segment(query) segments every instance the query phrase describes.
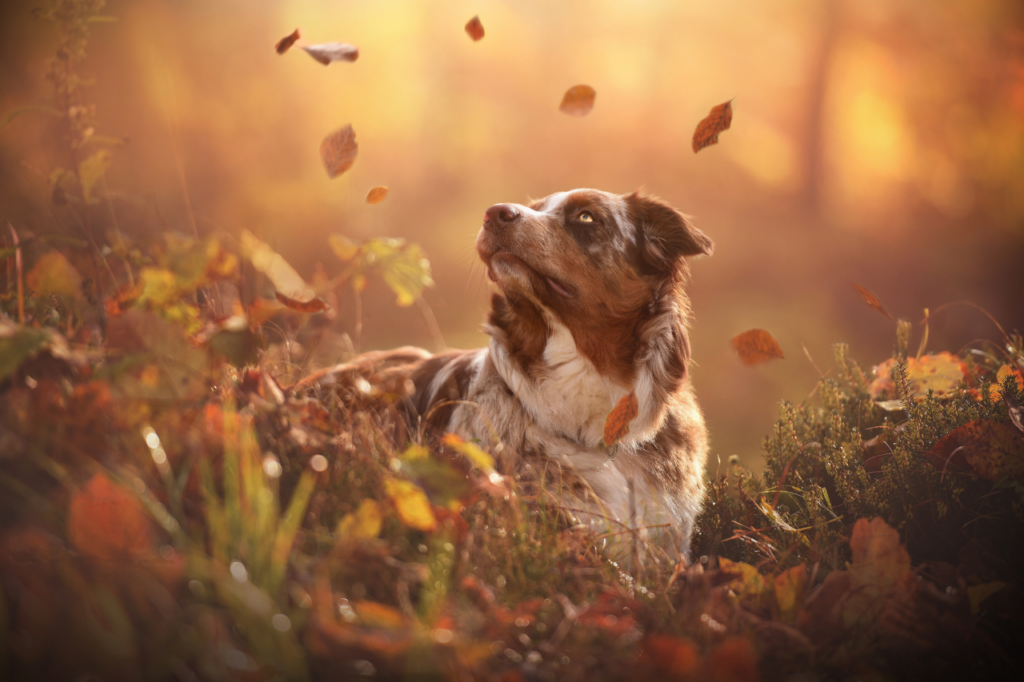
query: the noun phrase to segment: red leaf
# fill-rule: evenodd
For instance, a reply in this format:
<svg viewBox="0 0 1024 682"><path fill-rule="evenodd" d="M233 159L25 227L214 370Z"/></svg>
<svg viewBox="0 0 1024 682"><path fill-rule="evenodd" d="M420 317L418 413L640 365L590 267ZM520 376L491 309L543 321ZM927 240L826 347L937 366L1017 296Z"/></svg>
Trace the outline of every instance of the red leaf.
<svg viewBox="0 0 1024 682"><path fill-rule="evenodd" d="M277 54L282 55L290 49L301 37L299 28L297 28L290 34L280 39L275 45L275 50Z"/></svg>
<svg viewBox="0 0 1024 682"><path fill-rule="evenodd" d="M749 366L755 365L775 358L784 359L783 352L775 339L766 331L762 329L752 329L735 336L731 341L733 347L739 355L743 363Z"/></svg>
<svg viewBox="0 0 1024 682"><path fill-rule="evenodd" d="M870 291L856 283L852 283L853 287L867 304L886 317L887 319L892 320L891 315L877 297Z"/></svg>
<svg viewBox="0 0 1024 682"><path fill-rule="evenodd" d="M619 400L615 407L608 415L604 427L604 444L609 446L619 441L629 433L629 422L638 415L638 401L634 391Z"/></svg>
<svg viewBox="0 0 1024 682"><path fill-rule="evenodd" d="M471 20L469 20L465 26L466 33L470 36L473 41L480 41L485 35L484 28L478 16L474 16Z"/></svg>
<svg viewBox="0 0 1024 682"><path fill-rule="evenodd" d="M977 419L959 427L936 442L925 456L931 463L944 472L950 463L965 469L970 466L978 476L994 481L1007 477L1024 477L1024 435L1011 425L989 420Z"/></svg>
<svg viewBox="0 0 1024 682"><path fill-rule="evenodd" d="M567 90L559 107L562 112L572 116L582 117L589 113L593 108L596 95L596 91L588 85L581 85L572 86Z"/></svg>
<svg viewBox="0 0 1024 682"><path fill-rule="evenodd" d="M290 309L305 313L310 313L328 310L329 306L321 298L316 297L308 301L299 301L283 295L279 292L275 292L276 299Z"/></svg>
<svg viewBox="0 0 1024 682"><path fill-rule="evenodd" d="M730 128L732 117L731 100L712 108L708 116L699 123L694 133L692 141L692 148L695 153L708 146L718 142L718 134Z"/></svg>

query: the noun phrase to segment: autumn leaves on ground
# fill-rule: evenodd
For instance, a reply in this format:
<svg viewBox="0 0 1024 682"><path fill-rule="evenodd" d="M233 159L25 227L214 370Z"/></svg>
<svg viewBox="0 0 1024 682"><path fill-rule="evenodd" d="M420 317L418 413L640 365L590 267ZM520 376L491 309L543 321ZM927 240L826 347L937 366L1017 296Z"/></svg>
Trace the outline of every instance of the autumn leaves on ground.
<svg viewBox="0 0 1024 682"><path fill-rule="evenodd" d="M661 554L628 528L611 520L603 532L569 525L545 490L525 490L495 471L495 454L450 434L437 443L391 443L356 397L294 388L318 366L316 349L344 286L357 293L382 283L394 292L397 306L417 305L432 320L420 293L431 284L429 263L419 246L395 240L329 237L333 266L303 275L249 230L200 237L187 225L138 241L122 232L103 179L110 159L74 72L100 1L67 0L48 12L64 37L50 74L73 168L54 170L49 191L66 232L38 234L7 224L0 274L0 674L4 679L229 680L375 679L528 680L710 680L1002 678L1020 671L1024 510L1024 342L994 324L992 338L954 353L928 350L928 322L895 321L893 358L861 370L843 344L804 404L782 404L776 428L764 441L766 471L756 476L732 460L712 477L691 560ZM347 125L324 137L320 155L331 178L345 172L358 158L354 130ZM740 362L787 361L768 330L753 329L732 339ZM346 44L302 45L298 29L272 47L283 55L296 44L323 65L356 60L359 50ZM728 101L695 126L693 152L716 142L734 115ZM603 436L610 449L626 433L639 405L631 393L609 415ZM552 110L583 117L596 105L594 89L576 84ZM612 561L611 539L631 549L632 561ZM892 319L872 292L855 285L867 304ZM486 37L479 17L464 27L474 42ZM370 205L386 200L387 187L372 187L364 198Z"/></svg>

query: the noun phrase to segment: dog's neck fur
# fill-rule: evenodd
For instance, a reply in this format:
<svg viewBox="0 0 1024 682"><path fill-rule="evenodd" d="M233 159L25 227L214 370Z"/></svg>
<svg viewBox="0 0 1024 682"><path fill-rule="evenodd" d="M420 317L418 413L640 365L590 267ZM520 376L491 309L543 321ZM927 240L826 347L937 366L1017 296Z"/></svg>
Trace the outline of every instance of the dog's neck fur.
<svg viewBox="0 0 1024 682"><path fill-rule="evenodd" d="M628 383L602 375L592 361L580 351L570 329L536 301L519 301L513 306L504 297L496 296L486 332L492 337L489 352L496 369L509 388L539 426L587 448L598 448L602 445L605 420L619 400L633 391L638 399L639 414L631 423L630 433L621 441L620 447L633 447L654 438L661 425L669 398L685 380L689 350L683 328L686 312L686 301L677 282L670 282L660 294L655 294L644 316L636 326L637 349L632 359L633 377ZM523 349L521 335L528 336L532 349ZM541 323L543 327L543 345L536 344ZM521 329L524 324L532 326L532 330Z"/></svg>

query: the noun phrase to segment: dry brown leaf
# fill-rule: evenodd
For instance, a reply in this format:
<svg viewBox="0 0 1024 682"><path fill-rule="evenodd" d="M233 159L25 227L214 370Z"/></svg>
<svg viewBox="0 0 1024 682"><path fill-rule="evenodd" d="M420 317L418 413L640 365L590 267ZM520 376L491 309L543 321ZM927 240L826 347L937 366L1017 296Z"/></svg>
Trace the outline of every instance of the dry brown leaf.
<svg viewBox="0 0 1024 682"><path fill-rule="evenodd" d="M466 33L470 36L473 41L480 41L485 35L484 28L478 16L474 16L471 20L469 20L465 26Z"/></svg>
<svg viewBox="0 0 1024 682"><path fill-rule="evenodd" d="M739 355L743 363L749 366L755 365L775 358L784 359L783 353L778 343L765 329L751 329L736 336L731 340L733 347Z"/></svg>
<svg viewBox="0 0 1024 682"><path fill-rule="evenodd" d="M596 95L595 91L591 86L581 84L569 88L564 95L559 108L562 112L572 116L582 117L589 113L593 108Z"/></svg>
<svg viewBox="0 0 1024 682"><path fill-rule="evenodd" d="M383 201L387 196L389 189L385 186L377 186L369 190L365 200L369 204L377 204Z"/></svg>
<svg viewBox="0 0 1024 682"><path fill-rule="evenodd" d="M712 108L708 116L699 123L693 135L692 146L695 153L708 146L718 142L718 134L730 128L732 117L731 100Z"/></svg>
<svg viewBox="0 0 1024 682"><path fill-rule="evenodd" d="M359 56L359 51L357 47L350 45L336 42L330 43L302 47L312 58L326 66L333 62L345 61L352 62L356 61Z"/></svg>
<svg viewBox="0 0 1024 682"><path fill-rule="evenodd" d="M274 292L278 301L290 309L300 312L309 313L324 311L330 309L324 300L318 297L305 301L300 301L286 296L278 292Z"/></svg>
<svg viewBox="0 0 1024 682"><path fill-rule="evenodd" d="M297 27L292 33L280 39L275 45L275 50L277 54L282 55L290 49L301 37L300 31Z"/></svg>
<svg viewBox="0 0 1024 682"><path fill-rule="evenodd" d="M638 415L638 401L634 391L619 400L615 407L608 415L604 427L604 444L609 446L619 441L629 433L629 422Z"/></svg>
<svg viewBox="0 0 1024 682"><path fill-rule="evenodd" d="M877 297L870 291L856 283L852 283L853 287L865 302L870 306L890 320L894 319Z"/></svg>
<svg viewBox="0 0 1024 682"><path fill-rule="evenodd" d="M323 140L320 147L321 158L329 177L333 179L346 171L353 165L358 153L358 145L355 139L355 134L351 124L346 126L326 136Z"/></svg>

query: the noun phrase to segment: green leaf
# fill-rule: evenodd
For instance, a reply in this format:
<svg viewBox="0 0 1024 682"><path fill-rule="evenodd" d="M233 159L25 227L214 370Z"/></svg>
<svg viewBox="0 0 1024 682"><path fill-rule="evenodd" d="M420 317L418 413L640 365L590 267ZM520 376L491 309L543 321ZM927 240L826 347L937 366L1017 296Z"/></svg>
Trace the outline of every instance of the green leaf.
<svg viewBox="0 0 1024 682"><path fill-rule="evenodd" d="M29 105L16 108L9 111L0 119L0 131L11 123L17 117L24 113L34 112L45 113L59 117L63 116L62 112L51 106L45 105Z"/></svg>
<svg viewBox="0 0 1024 682"><path fill-rule="evenodd" d="M112 160L112 153L108 150L102 149L89 156L79 164L78 172L82 190L83 198L86 203L94 203L99 200L94 198L92 193L94 188L102 179Z"/></svg>
<svg viewBox="0 0 1024 682"><path fill-rule="evenodd" d="M35 329L21 326L11 322L0 319L0 382L4 381L26 362L34 357L40 352L49 348L54 342L56 336L45 329Z"/></svg>
<svg viewBox="0 0 1024 682"><path fill-rule="evenodd" d="M397 304L403 307L411 305L420 295L425 287L434 285L430 273L430 265L418 244L406 245L403 240L389 239L378 239L367 242L363 247L363 263L380 271L385 283L397 294Z"/></svg>

